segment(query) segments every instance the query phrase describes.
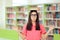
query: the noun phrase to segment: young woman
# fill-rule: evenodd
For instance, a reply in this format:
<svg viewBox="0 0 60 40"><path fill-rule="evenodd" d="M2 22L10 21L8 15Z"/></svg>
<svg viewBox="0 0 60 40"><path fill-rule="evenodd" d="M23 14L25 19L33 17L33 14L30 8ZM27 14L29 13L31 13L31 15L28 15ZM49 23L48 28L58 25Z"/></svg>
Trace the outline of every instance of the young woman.
<svg viewBox="0 0 60 40"><path fill-rule="evenodd" d="M39 21L39 15L37 11L38 10L31 10L29 14L28 23L25 25L24 26L21 34L18 30L17 30L19 34L23 39L23 40L27 39L25 40L43 40L41 39L45 40L47 38L48 34L51 30L53 30L54 27L52 25L49 29L47 33L44 27L44 25L40 24Z"/></svg>

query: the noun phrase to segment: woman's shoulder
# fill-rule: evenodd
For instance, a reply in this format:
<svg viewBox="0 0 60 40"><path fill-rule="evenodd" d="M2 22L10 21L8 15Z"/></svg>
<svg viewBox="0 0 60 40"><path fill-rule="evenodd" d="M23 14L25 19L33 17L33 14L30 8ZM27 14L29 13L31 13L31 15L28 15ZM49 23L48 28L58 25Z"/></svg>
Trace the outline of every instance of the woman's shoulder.
<svg viewBox="0 0 60 40"><path fill-rule="evenodd" d="M44 27L44 25L42 24L40 24L40 27Z"/></svg>
<svg viewBox="0 0 60 40"><path fill-rule="evenodd" d="M45 26L43 24L39 24L41 26Z"/></svg>

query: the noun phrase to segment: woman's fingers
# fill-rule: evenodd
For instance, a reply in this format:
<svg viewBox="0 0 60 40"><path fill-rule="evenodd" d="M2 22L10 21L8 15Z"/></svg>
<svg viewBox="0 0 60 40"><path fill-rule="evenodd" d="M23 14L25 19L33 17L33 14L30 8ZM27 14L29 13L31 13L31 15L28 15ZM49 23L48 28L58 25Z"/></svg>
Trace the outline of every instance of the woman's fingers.
<svg viewBox="0 0 60 40"><path fill-rule="evenodd" d="M54 28L54 26L52 25L50 25L49 30L53 30Z"/></svg>

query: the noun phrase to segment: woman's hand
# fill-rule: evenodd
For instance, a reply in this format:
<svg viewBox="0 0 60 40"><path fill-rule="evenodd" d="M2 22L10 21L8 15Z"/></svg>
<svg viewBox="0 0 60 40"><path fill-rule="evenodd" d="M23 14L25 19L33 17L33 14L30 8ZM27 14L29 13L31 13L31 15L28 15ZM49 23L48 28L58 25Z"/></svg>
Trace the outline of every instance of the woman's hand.
<svg viewBox="0 0 60 40"><path fill-rule="evenodd" d="M47 35L45 34L43 34L41 40L46 40L47 39Z"/></svg>
<svg viewBox="0 0 60 40"><path fill-rule="evenodd" d="M22 31L17 28L19 27L12 27L13 30L17 31L19 35L22 39L23 40L25 40L25 36L21 33L20 32Z"/></svg>
<svg viewBox="0 0 60 40"><path fill-rule="evenodd" d="M49 29L50 31L54 29L54 26L52 25L50 25Z"/></svg>
<svg viewBox="0 0 60 40"><path fill-rule="evenodd" d="M12 29L18 32L19 32L18 27L12 27Z"/></svg>

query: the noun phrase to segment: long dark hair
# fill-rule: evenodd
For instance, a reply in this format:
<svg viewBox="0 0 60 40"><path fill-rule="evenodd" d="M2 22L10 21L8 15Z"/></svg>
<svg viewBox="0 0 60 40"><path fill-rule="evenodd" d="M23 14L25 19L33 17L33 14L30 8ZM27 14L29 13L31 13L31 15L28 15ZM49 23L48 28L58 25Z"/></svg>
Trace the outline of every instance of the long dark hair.
<svg viewBox="0 0 60 40"><path fill-rule="evenodd" d="M27 25L26 29L28 30L32 30L32 25L31 16L32 12L36 12L37 17L36 20L36 30L40 30L39 19L39 15L37 11L38 10L31 10L29 14L29 16Z"/></svg>

